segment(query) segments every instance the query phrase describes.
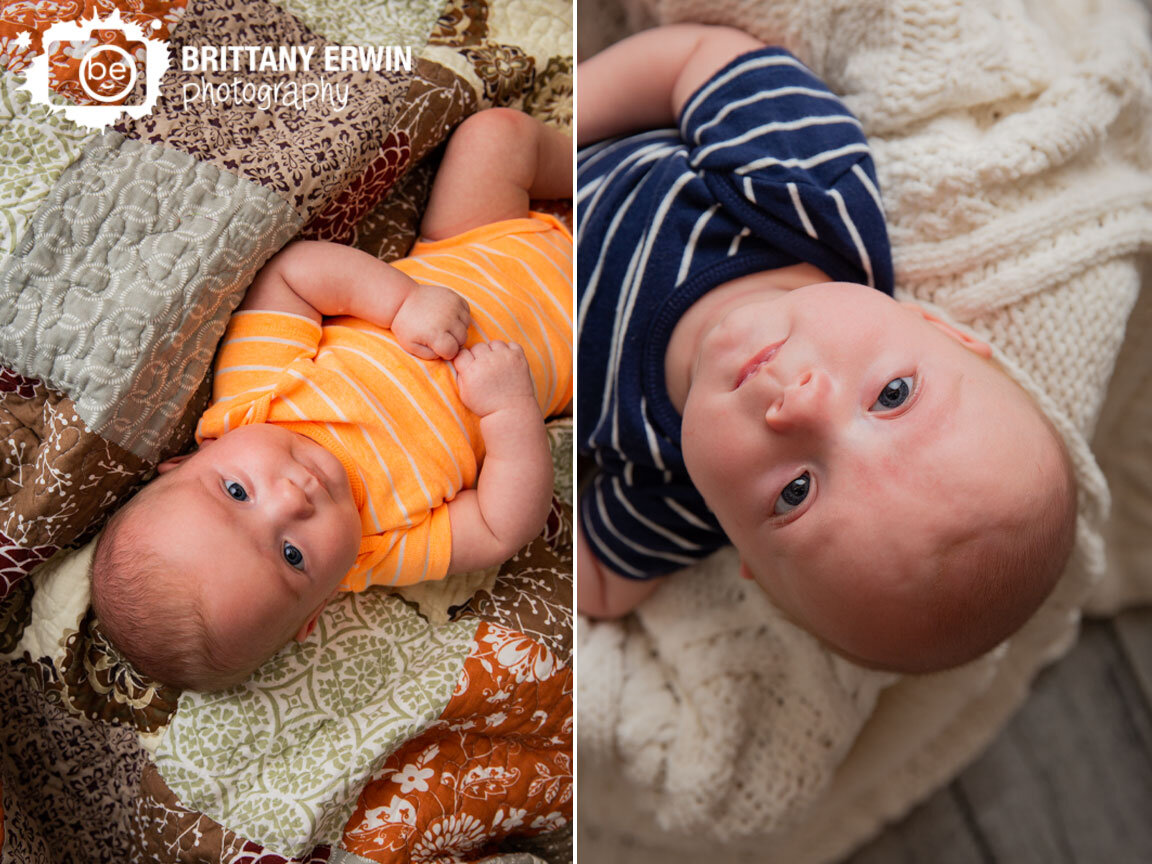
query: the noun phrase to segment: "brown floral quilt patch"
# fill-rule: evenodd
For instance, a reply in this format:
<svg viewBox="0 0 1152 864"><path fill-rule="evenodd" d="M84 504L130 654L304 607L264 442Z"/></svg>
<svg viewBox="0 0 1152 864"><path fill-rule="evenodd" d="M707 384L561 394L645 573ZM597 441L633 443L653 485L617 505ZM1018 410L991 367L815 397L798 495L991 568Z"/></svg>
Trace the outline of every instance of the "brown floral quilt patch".
<svg viewBox="0 0 1152 864"><path fill-rule="evenodd" d="M298 45L320 52L345 40L321 24L368 14L412 20L410 0L285 0L139 0L123 13L167 41L173 61L151 114L94 135L79 134L15 98L0 121L59 135L52 165L0 248L0 648L0 793L0 847L6 860L26 862L318 862L344 859L356 847L367 861L498 860L528 837L558 863L571 855L571 510L558 504L545 533L504 567L494 589L476 597L448 626L422 637L448 645L434 675L407 681L411 694L441 693L441 701L413 698L413 715L363 777L348 768L326 813L338 815L289 848L237 826L276 824L277 809L247 822L216 819L231 756L263 727L251 715L214 706L142 679L124 663L89 613L54 622L37 566L87 541L161 459L186 449L208 395L215 340L255 270L278 248L299 234L358 245L387 260L405 254L416 233L441 146L460 120L494 103L521 108L562 129L571 122L571 61L562 39L540 40L537 13L546 6L559 21L571 9L559 0L452 0L414 46L412 69L310 73L183 70L182 49L224 45ZM8 75L26 67L53 22L112 12L111 0L0 1L0 45ZM291 84L326 84L347 96L341 110L299 110L244 97ZM197 713L221 745L214 764L191 742L183 775L174 766L175 728L187 729ZM288 679L278 680L277 722L299 723L306 711ZM334 680L370 667L374 659L352 653L323 673ZM76 99L76 56L59 68L57 93ZM384 723L399 695L386 682L371 694ZM333 695L317 685L307 711L321 711ZM357 742L333 735L332 753L353 750ZM430 769L444 783L420 790ZM333 629L356 623L334 616Z"/></svg>

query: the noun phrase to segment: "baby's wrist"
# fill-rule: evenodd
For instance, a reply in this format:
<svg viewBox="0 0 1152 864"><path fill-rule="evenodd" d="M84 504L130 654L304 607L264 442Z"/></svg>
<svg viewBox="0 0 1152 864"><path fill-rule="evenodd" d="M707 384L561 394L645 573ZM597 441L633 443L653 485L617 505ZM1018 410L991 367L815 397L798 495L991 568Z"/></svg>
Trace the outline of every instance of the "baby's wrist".
<svg viewBox="0 0 1152 864"><path fill-rule="evenodd" d="M544 420L534 399L503 406L480 418L480 429L484 442L487 460L509 460L524 466L534 461L548 464L551 471L551 456Z"/></svg>
<svg viewBox="0 0 1152 864"><path fill-rule="evenodd" d="M521 395L507 398L484 413L476 412L480 418L482 425L528 424L537 425L543 425L543 419L534 395Z"/></svg>
<svg viewBox="0 0 1152 864"><path fill-rule="evenodd" d="M408 303L418 296L426 286L418 282L410 276L397 268L392 268L395 275L395 288L394 299L397 314Z"/></svg>

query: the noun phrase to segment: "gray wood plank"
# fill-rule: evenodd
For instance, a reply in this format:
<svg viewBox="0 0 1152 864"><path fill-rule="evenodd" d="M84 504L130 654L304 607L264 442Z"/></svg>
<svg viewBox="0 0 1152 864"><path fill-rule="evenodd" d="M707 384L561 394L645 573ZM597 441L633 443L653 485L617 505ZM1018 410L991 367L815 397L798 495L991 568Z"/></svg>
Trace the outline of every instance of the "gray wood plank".
<svg viewBox="0 0 1152 864"><path fill-rule="evenodd" d="M1152 859L1152 712L1111 623L1089 621L1078 644L1067 657L1039 677L1029 700L993 745L950 786L848 860L850 864L886 864L893 862L936 864L946 852L949 864L1145 864Z"/></svg>
<svg viewBox="0 0 1152 864"><path fill-rule="evenodd" d="M1152 608L1147 607L1123 612L1115 618L1115 628L1123 651L1128 662L1131 666L1146 702L1152 706ZM1152 742L1146 742L1146 746L1152 749Z"/></svg>
<svg viewBox="0 0 1152 864"><path fill-rule="evenodd" d="M1087 621L1079 642L1066 657L1040 675L1027 702L989 749L953 782L842 864L1152 864L1152 709L1130 657L1146 648L1152 616L1126 615L1123 627L1110 621ZM643 842L627 840L613 844L586 843L585 850L596 850L595 864L668 864L681 858L647 848ZM581 839L593 841L596 829L580 825Z"/></svg>
<svg viewBox="0 0 1152 864"><path fill-rule="evenodd" d="M849 860L854 864L917 864L924 861L933 864L972 864L979 862L990 864L992 860L982 846L983 838L971 828L965 803L951 790L946 790L929 799L909 818L891 828Z"/></svg>
<svg viewBox="0 0 1152 864"><path fill-rule="evenodd" d="M1152 756L1145 745L1152 727L1148 706L1109 624L1097 622L1087 625L1076 649L1039 680L1033 696L988 753L958 780L974 803L976 821L999 860L1027 863L1152 862Z"/></svg>

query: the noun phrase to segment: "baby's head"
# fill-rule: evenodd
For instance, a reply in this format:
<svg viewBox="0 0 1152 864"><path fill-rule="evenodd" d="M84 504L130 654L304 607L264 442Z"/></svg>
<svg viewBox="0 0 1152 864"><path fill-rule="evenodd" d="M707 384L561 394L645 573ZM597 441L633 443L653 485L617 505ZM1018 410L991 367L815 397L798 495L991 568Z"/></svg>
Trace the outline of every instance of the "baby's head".
<svg viewBox="0 0 1152 864"><path fill-rule="evenodd" d="M92 602L101 625L121 653L141 672L167 685L211 691L239 683L293 637L303 639L355 560L362 530L345 469L334 455L308 438L271 425L244 426L203 444L196 452L161 464L159 475L111 519L97 543L92 569Z"/></svg>
<svg viewBox="0 0 1152 864"><path fill-rule="evenodd" d="M731 311L702 337L683 414L683 453L690 475L742 557L745 574L757 581L783 612L841 654L869 666L914 673L950 668L985 653L1024 624L1052 589L1069 555L1075 532L1075 484L1061 438L1029 397L989 358L991 349L914 306L900 304L871 288L840 282L802 287L769 300L753 300Z"/></svg>

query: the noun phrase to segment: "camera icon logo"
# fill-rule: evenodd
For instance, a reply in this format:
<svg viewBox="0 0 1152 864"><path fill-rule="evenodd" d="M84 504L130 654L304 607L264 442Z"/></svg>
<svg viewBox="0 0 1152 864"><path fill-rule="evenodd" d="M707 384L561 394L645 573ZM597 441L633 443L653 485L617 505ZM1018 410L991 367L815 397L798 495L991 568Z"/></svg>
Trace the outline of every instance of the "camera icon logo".
<svg viewBox="0 0 1152 864"><path fill-rule="evenodd" d="M125 115L136 119L150 112L158 101L160 81L170 64L167 42L148 37L139 25L122 19L118 9L108 17L53 24L42 36L42 53L35 57L27 69L27 79L22 89L31 93L32 101L43 104L55 111L62 111L67 118L78 124L96 130L108 127ZM63 45L65 55L80 62L76 82L85 95L96 104L61 104L61 100L52 98L50 53L53 45ZM137 47L133 50L95 38L98 31L115 31L123 35L124 44ZM157 20L151 25L154 30L161 26Z"/></svg>
<svg viewBox="0 0 1152 864"><path fill-rule="evenodd" d="M115 45L100 45L89 49L82 59L79 70L79 83L88 96L101 103L112 103L119 102L129 97L133 90L138 77L135 57L123 48Z"/></svg>

